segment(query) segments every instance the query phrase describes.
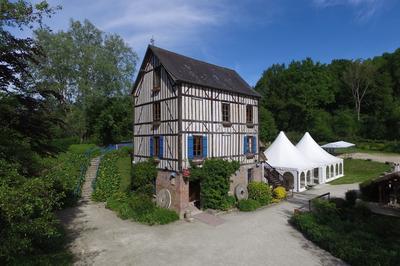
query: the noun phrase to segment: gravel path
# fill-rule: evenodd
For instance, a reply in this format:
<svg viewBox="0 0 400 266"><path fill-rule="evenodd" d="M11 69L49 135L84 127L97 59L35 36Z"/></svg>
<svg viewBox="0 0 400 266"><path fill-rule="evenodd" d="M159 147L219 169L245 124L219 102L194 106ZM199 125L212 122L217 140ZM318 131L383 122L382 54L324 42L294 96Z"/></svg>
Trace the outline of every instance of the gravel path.
<svg viewBox="0 0 400 266"><path fill-rule="evenodd" d="M369 159L374 161L381 162L386 163L384 162L400 163L400 154L398 155L394 154L376 153L351 153L349 154L345 154L342 156L340 157L346 158L351 157L355 159Z"/></svg>
<svg viewBox="0 0 400 266"><path fill-rule="evenodd" d="M315 187L306 193L296 194L293 199L250 213L234 212L221 215L225 223L215 227L196 221L190 223L179 221L168 225L151 227L120 219L111 211L104 208L104 204L87 202L77 207L66 210L62 213L63 220L72 239L70 248L77 258L76 265L342 265L342 262L304 238L300 233L288 224L288 220L294 209L302 205L315 195L331 191L337 196L343 196L345 191L352 188L352 185L343 185L333 186L326 184Z"/></svg>

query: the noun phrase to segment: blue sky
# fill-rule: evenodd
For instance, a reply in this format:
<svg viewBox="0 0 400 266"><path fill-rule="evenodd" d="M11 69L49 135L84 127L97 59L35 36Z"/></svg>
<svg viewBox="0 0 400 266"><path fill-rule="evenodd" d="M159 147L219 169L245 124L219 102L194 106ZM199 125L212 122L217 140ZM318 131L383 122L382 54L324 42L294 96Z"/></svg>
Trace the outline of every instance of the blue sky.
<svg viewBox="0 0 400 266"><path fill-rule="evenodd" d="M387 52L391 52L400 47L400 1L396 0L278 0L250 1L220 0L208 1L192 0L74 0L49 0L52 5L62 5L63 9L46 22L54 30L66 29L71 18L78 20L88 19L105 32L119 33L138 54L141 59L152 35L155 40L155 45L179 53L212 63L235 69L253 87L265 69L275 63L287 63L291 61L308 57L326 63L337 58L367 58Z"/></svg>

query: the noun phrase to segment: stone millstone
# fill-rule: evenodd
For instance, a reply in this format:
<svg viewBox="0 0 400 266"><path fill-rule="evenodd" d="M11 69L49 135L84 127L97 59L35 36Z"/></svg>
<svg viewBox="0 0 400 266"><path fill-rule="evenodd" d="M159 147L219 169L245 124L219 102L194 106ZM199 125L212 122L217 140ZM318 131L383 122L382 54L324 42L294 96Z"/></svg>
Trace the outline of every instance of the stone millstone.
<svg viewBox="0 0 400 266"><path fill-rule="evenodd" d="M246 186L242 184L238 184L235 189L235 195L238 200L241 200L248 199L248 191Z"/></svg>
<svg viewBox="0 0 400 266"><path fill-rule="evenodd" d="M157 194L156 198L157 206L164 208L169 208L171 205L171 194L169 190L167 189L161 189Z"/></svg>

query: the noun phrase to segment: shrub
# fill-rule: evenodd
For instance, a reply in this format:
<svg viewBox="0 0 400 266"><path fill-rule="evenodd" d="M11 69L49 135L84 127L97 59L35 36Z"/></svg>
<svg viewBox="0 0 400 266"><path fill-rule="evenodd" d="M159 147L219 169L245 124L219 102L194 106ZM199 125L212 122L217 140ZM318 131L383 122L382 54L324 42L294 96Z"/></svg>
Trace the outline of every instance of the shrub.
<svg viewBox="0 0 400 266"><path fill-rule="evenodd" d="M201 188L201 204L203 208L218 209L225 209L227 205L227 197L229 189L230 183L229 179L232 174L240 168L239 162L235 161L230 162L222 159L207 159L203 164L203 168L198 168L196 175L198 175L200 180Z"/></svg>
<svg viewBox="0 0 400 266"><path fill-rule="evenodd" d="M4 264L15 264L17 259L22 255L26 256L41 255L62 250L64 245L65 235L58 221L52 211L60 207L60 201L63 196L55 191L52 183L42 178L36 178L26 179L18 174L16 168L4 161L0 160L0 223L0 262L4 262Z"/></svg>
<svg viewBox="0 0 400 266"><path fill-rule="evenodd" d="M379 190L378 185L377 183L372 181L373 180L368 180L361 183L360 183L359 187L361 192L361 198L366 201L370 201L377 202L379 201Z"/></svg>
<svg viewBox="0 0 400 266"><path fill-rule="evenodd" d="M400 233L400 220L397 218L371 214L364 204L357 204L353 207L349 206L341 211L345 214L330 221L325 219L320 218L321 213L312 212L296 214L290 219L290 223L303 233L309 239L339 258L351 265L397 265L400 258L399 251L400 246L398 240ZM323 209L326 215L327 211L330 215L335 216L332 206L328 204L323 205L322 201L317 203L319 209Z"/></svg>
<svg viewBox="0 0 400 266"><path fill-rule="evenodd" d="M326 200L320 199L315 199L312 201L313 209L320 222L325 223L331 222L336 220L339 218L338 214L339 214L338 210L336 207L335 203L330 202Z"/></svg>
<svg viewBox="0 0 400 266"><path fill-rule="evenodd" d="M236 205L236 198L233 196L227 195L223 204L221 208L223 210L228 210Z"/></svg>
<svg viewBox="0 0 400 266"><path fill-rule="evenodd" d="M132 188L135 192L151 196L154 194L155 189L154 182L157 176L157 172L156 165L153 159L148 160L143 162L139 162L132 166Z"/></svg>
<svg viewBox="0 0 400 266"><path fill-rule="evenodd" d="M274 189L273 190L273 198L276 199L281 200L286 198L287 196L287 192L285 188L281 186L279 186Z"/></svg>
<svg viewBox="0 0 400 266"><path fill-rule="evenodd" d="M336 208L338 209L342 209L346 207L347 207L348 204L346 200L342 198L332 197L329 201L335 204Z"/></svg>
<svg viewBox="0 0 400 266"><path fill-rule="evenodd" d="M270 203L271 199L271 191L268 185L262 182L256 182L252 181L254 182L250 182L248 186L249 198L250 199L256 200L261 205L266 205Z"/></svg>
<svg viewBox="0 0 400 266"><path fill-rule="evenodd" d="M121 178L120 174L117 167L117 161L120 154L118 151L114 151L108 153L104 155L101 161L99 166L95 183L95 190L92 195L92 199L96 201L100 201L104 202L116 192L119 190Z"/></svg>
<svg viewBox="0 0 400 266"><path fill-rule="evenodd" d="M256 200L252 199L248 199L246 200L242 200L238 202L238 207L240 211L247 211L245 212L253 211L260 207L261 206L259 202Z"/></svg>
<svg viewBox="0 0 400 266"><path fill-rule="evenodd" d="M111 209L116 212L119 217L123 219L131 219L138 222L150 225L161 224L166 224L175 221L179 219L179 217L175 211L169 209L165 209L157 207L151 199L151 198L145 195L130 194L130 195L123 192L117 192L110 197L107 201L106 207Z"/></svg>
<svg viewBox="0 0 400 266"><path fill-rule="evenodd" d="M357 191L355 190L350 190L346 192L345 195L346 200L349 205L350 206L354 206L356 202L357 196L358 198Z"/></svg>

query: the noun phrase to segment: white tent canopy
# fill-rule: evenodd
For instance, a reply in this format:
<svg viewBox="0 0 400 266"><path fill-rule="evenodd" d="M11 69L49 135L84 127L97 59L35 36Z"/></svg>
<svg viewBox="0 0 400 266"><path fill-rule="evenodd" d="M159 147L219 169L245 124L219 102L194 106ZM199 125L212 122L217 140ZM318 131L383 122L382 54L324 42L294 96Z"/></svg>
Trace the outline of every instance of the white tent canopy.
<svg viewBox="0 0 400 266"><path fill-rule="evenodd" d="M331 149L342 148L346 148L355 146L355 144L343 141L336 141L338 142L334 142L326 144L321 146L323 148Z"/></svg>
<svg viewBox="0 0 400 266"><path fill-rule="evenodd" d="M290 141L286 136L282 130L277 137L264 153L267 158L267 162L272 166L276 168L280 168L293 169L297 170L300 169L307 169L315 167L315 163L308 161Z"/></svg>
<svg viewBox="0 0 400 266"><path fill-rule="evenodd" d="M333 156L327 152L318 145L308 132L306 132L302 138L298 143L296 147L305 157L311 161L320 165L326 165L336 163L344 161L343 160L334 156Z"/></svg>

